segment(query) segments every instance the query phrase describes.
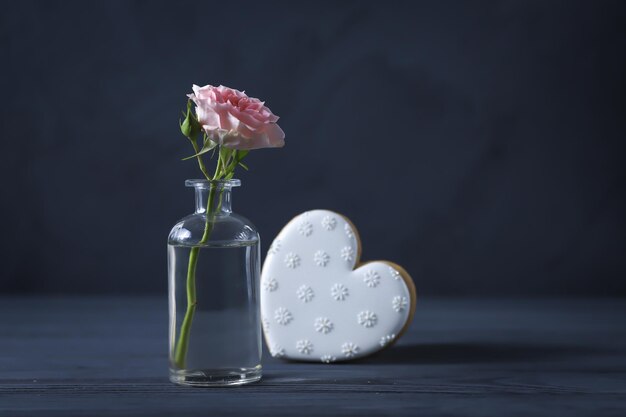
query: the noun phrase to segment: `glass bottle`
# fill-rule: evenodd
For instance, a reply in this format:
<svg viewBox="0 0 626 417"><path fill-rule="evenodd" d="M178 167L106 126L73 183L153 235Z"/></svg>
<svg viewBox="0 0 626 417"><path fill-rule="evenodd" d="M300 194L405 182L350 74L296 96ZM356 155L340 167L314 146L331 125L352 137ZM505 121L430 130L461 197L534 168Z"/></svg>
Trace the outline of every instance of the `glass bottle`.
<svg viewBox="0 0 626 417"><path fill-rule="evenodd" d="M257 381L261 378L261 335L259 311L260 241L259 235L250 220L231 212L231 189L240 185L239 179L213 181L201 180L186 180L185 185L195 189L195 212L179 221L170 231L168 242L169 308L169 346L170 380L178 385L211 386L237 385Z"/></svg>

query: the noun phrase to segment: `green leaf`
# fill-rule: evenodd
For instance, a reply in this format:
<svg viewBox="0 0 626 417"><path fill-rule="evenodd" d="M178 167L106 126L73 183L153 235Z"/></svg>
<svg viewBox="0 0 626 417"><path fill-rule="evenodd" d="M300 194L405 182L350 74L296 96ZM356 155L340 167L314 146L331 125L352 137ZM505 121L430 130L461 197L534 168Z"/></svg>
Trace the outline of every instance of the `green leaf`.
<svg viewBox="0 0 626 417"><path fill-rule="evenodd" d="M182 134L188 138L195 138L203 129L193 113L192 106L192 101L188 99L187 105L187 109L186 113L182 112L185 118L181 124L180 122L180 129Z"/></svg>
<svg viewBox="0 0 626 417"><path fill-rule="evenodd" d="M237 159L238 161L242 161L248 154L251 151L247 150L239 150L237 154Z"/></svg>
<svg viewBox="0 0 626 417"><path fill-rule="evenodd" d="M184 120L180 125L180 128L181 132L185 137L189 138L193 137L192 134L193 130L192 123L189 116L187 115Z"/></svg>
<svg viewBox="0 0 626 417"><path fill-rule="evenodd" d="M220 150L220 157L221 157L224 164L226 163L231 156L234 151L234 150L229 148L223 147L221 147Z"/></svg>
<svg viewBox="0 0 626 417"><path fill-rule="evenodd" d="M210 140L206 140L201 150L197 153L188 157L181 159L184 160L188 160L194 158L195 158L208 152L215 148L218 144Z"/></svg>
<svg viewBox="0 0 626 417"><path fill-rule="evenodd" d="M248 171L249 169L247 165L241 162L238 162L238 165L241 166L244 170Z"/></svg>

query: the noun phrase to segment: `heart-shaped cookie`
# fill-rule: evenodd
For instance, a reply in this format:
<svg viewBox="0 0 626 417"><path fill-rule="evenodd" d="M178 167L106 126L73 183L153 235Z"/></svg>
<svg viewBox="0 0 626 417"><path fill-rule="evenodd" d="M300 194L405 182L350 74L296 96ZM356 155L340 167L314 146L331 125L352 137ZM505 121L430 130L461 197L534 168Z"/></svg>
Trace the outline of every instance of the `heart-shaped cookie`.
<svg viewBox="0 0 626 417"><path fill-rule="evenodd" d="M297 360L330 362L359 358L373 353L393 343L407 328L413 316L416 297L415 288L410 276L402 267L387 261L360 263L361 245L356 228L346 217L328 210L314 210L300 214L286 225L271 245L261 274L261 310L264 334L272 356Z"/></svg>

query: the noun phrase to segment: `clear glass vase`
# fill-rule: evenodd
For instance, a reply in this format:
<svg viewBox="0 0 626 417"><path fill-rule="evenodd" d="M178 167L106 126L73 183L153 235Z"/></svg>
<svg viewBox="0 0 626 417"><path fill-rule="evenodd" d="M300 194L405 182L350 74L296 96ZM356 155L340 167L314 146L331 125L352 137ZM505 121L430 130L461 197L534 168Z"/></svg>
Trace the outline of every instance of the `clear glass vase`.
<svg viewBox="0 0 626 417"><path fill-rule="evenodd" d="M171 230L168 241L169 304L169 346L170 380L178 385L211 386L237 385L257 381L261 378L261 336L258 289L260 272L260 238L255 228L248 219L231 212L231 189L240 185L240 181L235 179L218 181L187 180L185 184L195 189L195 212L179 221Z"/></svg>

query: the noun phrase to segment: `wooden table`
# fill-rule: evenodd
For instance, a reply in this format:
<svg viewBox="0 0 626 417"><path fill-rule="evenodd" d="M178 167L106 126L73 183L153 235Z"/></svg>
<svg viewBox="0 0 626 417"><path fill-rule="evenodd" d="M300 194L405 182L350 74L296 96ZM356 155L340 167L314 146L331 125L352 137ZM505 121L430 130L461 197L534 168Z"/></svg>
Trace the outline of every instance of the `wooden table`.
<svg viewBox="0 0 626 417"><path fill-rule="evenodd" d="M39 416L157 416L302 415L475 416L626 416L626 301L617 299L532 300L526 299L420 299L413 326L396 346L371 358L352 363L332 365L288 363L270 358L264 360L264 379L258 384L233 388L185 388L172 385L167 380L166 339L167 317L166 298L40 297L0 297L0 417Z"/></svg>

